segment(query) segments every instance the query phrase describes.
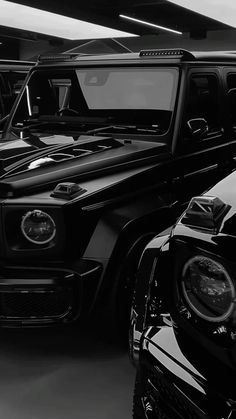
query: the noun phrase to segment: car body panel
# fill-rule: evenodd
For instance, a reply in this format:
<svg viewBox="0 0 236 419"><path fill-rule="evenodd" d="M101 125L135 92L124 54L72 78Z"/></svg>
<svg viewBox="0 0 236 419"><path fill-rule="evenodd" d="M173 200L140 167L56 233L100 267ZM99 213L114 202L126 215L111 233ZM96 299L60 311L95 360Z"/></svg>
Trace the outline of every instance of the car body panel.
<svg viewBox="0 0 236 419"><path fill-rule="evenodd" d="M220 269L225 270L231 279L234 288L236 271L235 250L236 239L235 222L236 201L235 188L236 171L234 171L199 197L193 197L192 202L200 203L199 212L191 212L192 208L191 203L163 241L158 237L150 242L144 250L139 267L140 277L135 289L136 301L140 301L145 286L146 289L141 308L136 311L136 318L143 319L142 327L139 331L139 338L134 347L137 363L137 369L140 380L138 397L136 389L135 413L140 397L151 403L152 416L160 404L168 418L175 414L187 419L191 416L190 411L194 412L195 418L233 418L236 410L236 398L234 386L236 362L235 304L226 318L211 320L202 316L190 306L182 291L183 272L187 262L197 257L209 258L219 265ZM225 209L215 229L202 222L207 215L203 201L216 197ZM145 270L145 262L148 258L150 267L155 262L155 270L151 279L150 270ZM145 417L145 403L143 408L141 417Z"/></svg>
<svg viewBox="0 0 236 419"><path fill-rule="evenodd" d="M206 55L172 51L172 56L146 56L142 53L105 56L84 56L72 59L63 54L59 57L40 58L36 66L31 69L3 130L1 141L0 166L0 263L2 270L2 295L7 300L3 308L8 315L0 314L1 325L40 325L71 322L104 308L106 320L111 319L110 329L125 303L128 313L139 258L150 239L170 227L177 219L193 195L200 193L230 172L235 165L232 152L234 135L225 104L227 100L226 88L223 83L223 70L231 71L234 66L234 55ZM193 138L187 123L196 113L188 114L192 98L191 81L199 82L199 77L204 78L203 89L201 79L196 89L206 103L206 92L211 104L205 111L209 117L209 125L201 138ZM57 306L56 297L64 287L68 296L67 303L71 309L65 310L65 305ZM49 225L54 231L47 242L37 242L39 236L50 231ZM39 296L39 310L30 316L30 307L35 304ZM15 316L13 306L8 312L11 296L18 310ZM50 317L52 304L61 315ZM43 290L48 301L55 299L53 304L43 302ZM41 285L46 279L49 285L44 289ZM28 240L32 231L35 240ZM42 307L42 316L36 317ZM199 113L205 108L200 105ZM52 281L53 269L56 274ZM26 224L29 236L24 229Z"/></svg>

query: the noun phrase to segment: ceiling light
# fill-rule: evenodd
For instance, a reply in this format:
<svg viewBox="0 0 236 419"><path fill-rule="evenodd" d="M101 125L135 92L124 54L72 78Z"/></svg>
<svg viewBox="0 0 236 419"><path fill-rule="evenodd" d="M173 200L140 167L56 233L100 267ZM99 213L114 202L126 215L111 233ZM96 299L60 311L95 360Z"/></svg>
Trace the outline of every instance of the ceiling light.
<svg viewBox="0 0 236 419"><path fill-rule="evenodd" d="M119 17L132 21L156 28L167 31L180 35L182 35L182 32L178 31L162 26L158 25L145 21L134 18L121 14L120 13Z"/></svg>
<svg viewBox="0 0 236 419"><path fill-rule="evenodd" d="M138 36L133 34L117 30L103 26L68 17L53 13L16 3L8 2L10 1L0 0L0 25L2 26L24 30L62 38L71 40L88 39L94 39L123 37Z"/></svg>
<svg viewBox="0 0 236 419"><path fill-rule="evenodd" d="M170 2L175 4L175 5L183 7L194 12L215 20L235 28L236 26L235 14L236 12L236 4L235 0L200 0L202 1L196 0L167 0Z"/></svg>

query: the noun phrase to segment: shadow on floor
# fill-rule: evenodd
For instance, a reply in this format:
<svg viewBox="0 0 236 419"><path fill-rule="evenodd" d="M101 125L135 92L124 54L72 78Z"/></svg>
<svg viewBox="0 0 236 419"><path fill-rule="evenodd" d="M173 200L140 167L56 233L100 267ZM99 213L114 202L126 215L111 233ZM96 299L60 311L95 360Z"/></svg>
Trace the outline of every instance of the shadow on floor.
<svg viewBox="0 0 236 419"><path fill-rule="evenodd" d="M135 371L129 362L126 350L117 344L105 342L100 336L99 332L95 333L91 327L74 327L72 328L16 330L0 330L0 417L7 419L108 419L131 419L132 394Z"/></svg>

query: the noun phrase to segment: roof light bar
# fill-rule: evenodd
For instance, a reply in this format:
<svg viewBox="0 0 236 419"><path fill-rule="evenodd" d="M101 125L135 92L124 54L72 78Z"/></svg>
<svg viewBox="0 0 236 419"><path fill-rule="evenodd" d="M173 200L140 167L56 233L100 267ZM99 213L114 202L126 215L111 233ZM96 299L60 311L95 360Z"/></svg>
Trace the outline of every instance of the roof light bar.
<svg viewBox="0 0 236 419"><path fill-rule="evenodd" d="M166 31L174 33L180 35L184 34L183 33L179 31L173 29L158 25L145 21L131 17L126 15L120 14L119 17L138 23L152 27Z"/></svg>
<svg viewBox="0 0 236 419"><path fill-rule="evenodd" d="M56 61L65 61L70 60L74 58L75 58L81 54L77 53L72 53L68 54L60 53L62 54L58 53L60 54L42 54L38 56L38 62Z"/></svg>
<svg viewBox="0 0 236 419"><path fill-rule="evenodd" d="M141 50L139 55L141 56L139 57L151 57L158 56L156 57L176 58L191 59L191 60L195 59L195 56L190 52L186 50L182 49L159 49L155 50Z"/></svg>

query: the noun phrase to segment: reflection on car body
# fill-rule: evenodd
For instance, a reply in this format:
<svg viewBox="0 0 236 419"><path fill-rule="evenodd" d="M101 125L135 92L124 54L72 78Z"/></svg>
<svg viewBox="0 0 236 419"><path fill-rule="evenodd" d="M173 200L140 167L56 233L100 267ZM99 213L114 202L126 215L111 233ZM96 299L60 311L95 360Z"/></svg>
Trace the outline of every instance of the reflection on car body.
<svg viewBox="0 0 236 419"><path fill-rule="evenodd" d="M201 196L194 197L170 234L160 236L153 239L146 247L141 259L138 274L133 308L137 325L132 324L130 333L131 337L131 355L138 365L134 401L134 418L171 418L176 417L187 418L233 418L235 414L235 391L234 387L236 359L235 346L236 335L235 322L235 301L236 289L235 274L236 206L235 185L236 173L235 171ZM155 266L152 278L149 272L155 260ZM145 296L143 284L148 284Z"/></svg>

